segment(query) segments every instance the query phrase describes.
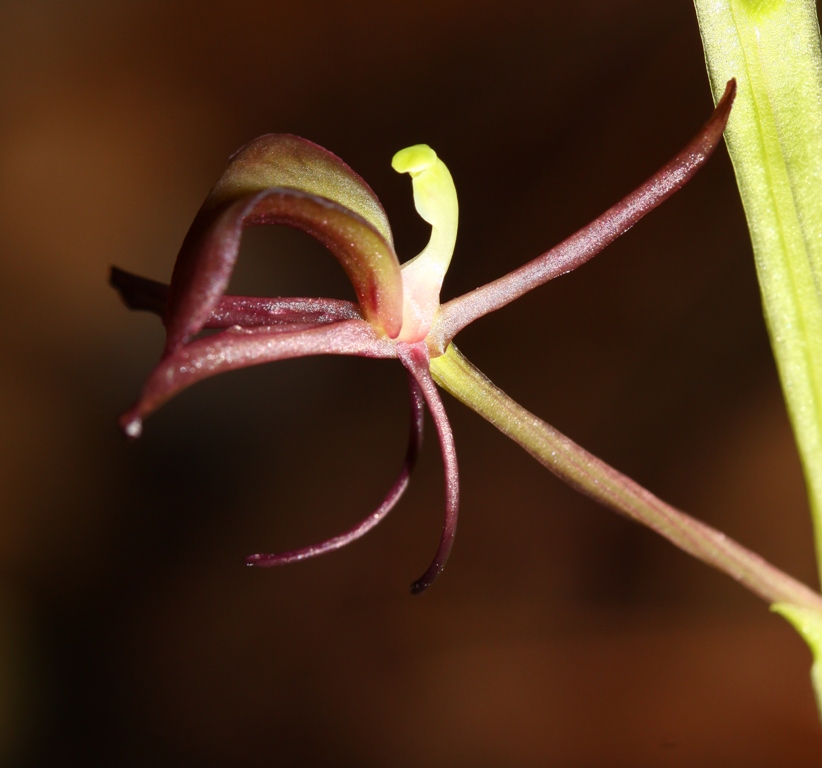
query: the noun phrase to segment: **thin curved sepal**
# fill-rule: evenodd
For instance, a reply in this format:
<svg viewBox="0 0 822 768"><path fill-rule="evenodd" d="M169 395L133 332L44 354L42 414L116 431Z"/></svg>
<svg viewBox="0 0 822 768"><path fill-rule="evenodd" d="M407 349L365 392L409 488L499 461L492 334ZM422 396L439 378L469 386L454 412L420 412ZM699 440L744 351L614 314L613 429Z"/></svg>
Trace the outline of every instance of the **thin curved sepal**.
<svg viewBox="0 0 822 768"><path fill-rule="evenodd" d="M704 164L720 142L736 94L736 80L730 80L711 117L695 137L670 161L644 183L599 217L555 247L516 270L442 306L432 334L436 336L443 352L457 332L478 318L502 307L543 283L575 269L591 259L688 182Z"/></svg>
<svg viewBox="0 0 822 768"><path fill-rule="evenodd" d="M228 167L202 206L183 243L173 273L165 322L167 330L166 355L174 351L201 330L226 288L237 257L243 228L254 224L279 223L298 228L321 240L341 263L353 285L365 317L392 338L398 335L402 320L402 279L384 209L368 185L338 157L310 142L290 135L269 135L256 140L233 156Z"/></svg>
<svg viewBox="0 0 822 768"><path fill-rule="evenodd" d="M424 398L417 382L409 372L409 390L411 407L409 436L406 453L400 472L379 507L354 527L337 536L314 545L278 554L254 554L245 559L248 566L273 567L312 558L341 548L363 536L383 520L394 507L406 490L421 447L424 419Z"/></svg>
<svg viewBox="0 0 822 768"><path fill-rule="evenodd" d="M444 569L453 547L457 527L459 502L459 479L456 452L452 431L444 406L430 372L430 358L425 342L412 343L397 343L396 348L399 359L415 379L422 392L437 429L444 466L445 482L445 510L443 526L440 542L433 561L423 575L412 584L411 589L412 594L420 594L430 586Z"/></svg>
<svg viewBox="0 0 822 768"><path fill-rule="evenodd" d="M235 326L215 335L197 339L165 357L149 375L138 402L120 418L120 426L128 437L137 438L141 433L143 419L180 391L197 382L217 374L249 366L286 359L317 355L352 355L376 358L396 358L394 346L390 341L380 336L370 324L363 320L349 320L319 326L303 324L245 329Z"/></svg>
<svg viewBox="0 0 822 768"><path fill-rule="evenodd" d="M203 327L206 330L224 329L237 325L247 328L288 324L325 324L342 320L362 319L362 315L357 305L350 301L322 298L271 298L226 295L221 297L217 305ZM110 275L110 283L117 291L125 305L130 309L148 311L163 317L166 311L169 288L167 284L138 276L113 266Z"/></svg>

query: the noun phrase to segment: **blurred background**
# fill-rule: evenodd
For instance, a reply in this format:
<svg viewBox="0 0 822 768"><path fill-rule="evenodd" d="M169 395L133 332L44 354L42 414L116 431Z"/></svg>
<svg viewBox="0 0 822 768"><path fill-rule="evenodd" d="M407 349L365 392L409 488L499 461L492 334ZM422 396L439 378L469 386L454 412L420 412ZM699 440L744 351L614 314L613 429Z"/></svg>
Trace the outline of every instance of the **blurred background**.
<svg viewBox="0 0 822 768"><path fill-rule="evenodd" d="M810 654L790 628L747 592L648 533L570 491L489 425L447 396L463 476L460 532L446 573L426 595L413 599L407 590L435 553L442 517L443 475L432 427L409 492L385 522L360 542L318 560L269 571L244 568L245 555L293 548L336 534L374 509L396 474L404 451L408 408L401 366L383 361L323 358L281 363L214 378L189 390L148 420L141 441L125 443L115 425L159 355L164 334L156 317L126 311L106 282L110 264L166 281L189 223L232 151L263 132L303 135L337 153L368 181L386 205L401 258L413 257L428 239L414 211L409 182L389 169L394 151L419 141L431 144L452 170L461 200L460 237L443 296L448 299L511 270L561 240L630 191L682 146L710 114L711 102L693 10L688 0L542 0L305 1L5 0L0 5L0 371L0 764L4 766L489 766L818 766L822 739L808 678ZM692 184L590 264L471 326L457 340L464 353L515 399L662 497L725 531L803 580L817 584L803 483L766 338L746 228L724 147ZM338 264L299 232L259 229L247 236L232 290L256 294L353 297Z"/></svg>

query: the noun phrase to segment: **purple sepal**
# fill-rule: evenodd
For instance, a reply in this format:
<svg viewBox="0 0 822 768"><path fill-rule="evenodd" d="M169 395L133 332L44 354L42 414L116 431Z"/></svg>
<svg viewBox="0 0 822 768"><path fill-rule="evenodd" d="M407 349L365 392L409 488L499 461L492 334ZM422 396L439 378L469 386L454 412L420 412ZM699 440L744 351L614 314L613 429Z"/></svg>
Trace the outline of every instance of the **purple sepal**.
<svg viewBox="0 0 822 768"><path fill-rule="evenodd" d="M340 548L360 538L385 518L403 495L407 487L421 447L424 419L423 396L415 379L409 374L409 389L411 408L409 437L405 458L399 474L379 507L354 527L336 537L299 549L276 554L254 554L245 559L248 566L273 567L311 558Z"/></svg>
<svg viewBox="0 0 822 768"><path fill-rule="evenodd" d="M440 542L433 560L424 574L412 584L411 590L412 594L419 594L426 590L436 579L444 568L452 550L457 527L459 500L459 481L456 451L451 427L437 388L431 376L429 355L425 342L410 344L400 343L396 344L398 357L417 382L422 392L437 429L444 467L445 481L445 510L443 526Z"/></svg>
<svg viewBox="0 0 822 768"><path fill-rule="evenodd" d="M348 320L319 326L301 324L245 329L235 326L214 335L195 340L163 358L147 379L138 402L120 418L120 425L128 437L137 438L141 433L143 419L170 398L192 384L219 373L268 362L305 356L326 354L351 355L378 358L396 358L395 347L390 341L380 336L370 324L363 320Z"/></svg>

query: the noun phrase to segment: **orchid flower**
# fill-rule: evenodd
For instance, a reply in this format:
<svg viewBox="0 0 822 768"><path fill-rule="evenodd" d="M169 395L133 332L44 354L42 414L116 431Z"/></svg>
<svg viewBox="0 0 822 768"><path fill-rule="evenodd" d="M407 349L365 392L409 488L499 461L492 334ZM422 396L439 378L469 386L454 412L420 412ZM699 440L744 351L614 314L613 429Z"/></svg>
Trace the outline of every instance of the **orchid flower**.
<svg viewBox="0 0 822 768"><path fill-rule="evenodd" d="M686 183L706 161L721 138L734 99L735 83L730 81L710 120L689 144L639 188L562 243L509 274L442 305L439 293L456 243L459 204L449 169L429 146L418 144L394 155L393 169L411 176L416 210L431 227L430 242L418 256L400 265L386 214L372 189L338 157L305 139L283 134L264 135L237 152L200 209L181 247L169 286L114 269L110 280L130 308L150 310L162 316L168 336L161 360L148 377L138 401L119 420L126 436L139 437L145 417L186 387L221 372L282 359L327 354L396 359L408 370L412 425L402 469L379 507L354 528L326 541L294 551L249 556L248 565L273 566L308 558L343 547L371 529L394 507L407 486L421 442L424 406L430 411L437 431L445 470L445 516L439 545L430 566L412 586L413 593L423 592L443 570L454 543L459 499L458 467L453 435L436 383L491 421L559 476L608 506L659 531L679 546L737 577L760 594L818 606L820 598L782 573L769 571L750 553L699 522L665 504L558 433L500 392L461 355L451 341L462 328L544 283L585 263ZM305 231L324 244L341 263L356 292L357 303L323 298L265 298L224 296L238 253L244 227L278 223ZM219 333L198 337L204 329L219 329Z"/></svg>

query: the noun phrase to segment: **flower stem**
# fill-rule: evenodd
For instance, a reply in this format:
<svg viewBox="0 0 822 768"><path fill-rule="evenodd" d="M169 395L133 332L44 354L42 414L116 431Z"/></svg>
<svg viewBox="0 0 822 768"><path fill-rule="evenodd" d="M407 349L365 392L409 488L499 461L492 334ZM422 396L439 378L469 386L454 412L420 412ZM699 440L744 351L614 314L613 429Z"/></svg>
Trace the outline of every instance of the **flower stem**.
<svg viewBox="0 0 822 768"><path fill-rule="evenodd" d="M467 405L520 445L555 475L595 500L658 533L684 551L730 576L770 603L785 603L806 608L817 614L822 613L822 596L718 531L665 503L635 482L600 460L519 405L498 388L477 369L451 344L443 355L431 360L431 370L436 382L452 395Z"/></svg>

